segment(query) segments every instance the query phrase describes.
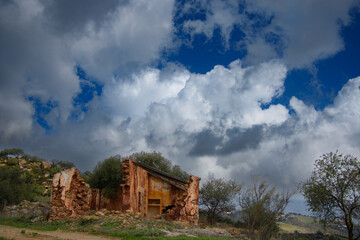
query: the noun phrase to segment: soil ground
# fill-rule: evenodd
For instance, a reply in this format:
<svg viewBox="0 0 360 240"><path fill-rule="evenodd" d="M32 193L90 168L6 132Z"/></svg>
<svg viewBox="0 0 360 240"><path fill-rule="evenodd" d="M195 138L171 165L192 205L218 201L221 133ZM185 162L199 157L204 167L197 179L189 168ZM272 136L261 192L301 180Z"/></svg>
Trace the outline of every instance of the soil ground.
<svg viewBox="0 0 360 240"><path fill-rule="evenodd" d="M32 239L47 240L80 240L78 239L87 240L107 240L116 239L110 237L100 236L96 236L85 233L77 232L68 232L59 230L53 231L42 231L30 229L12 227L10 226L0 225L0 237L4 237L5 239L26 240Z"/></svg>

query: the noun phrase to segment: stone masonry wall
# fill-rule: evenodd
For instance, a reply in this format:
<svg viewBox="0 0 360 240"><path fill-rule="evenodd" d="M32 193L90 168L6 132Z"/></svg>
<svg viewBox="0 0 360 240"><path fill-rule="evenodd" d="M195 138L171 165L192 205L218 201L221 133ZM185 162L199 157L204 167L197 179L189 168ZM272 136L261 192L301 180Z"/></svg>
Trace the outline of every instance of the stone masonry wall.
<svg viewBox="0 0 360 240"><path fill-rule="evenodd" d="M71 168L57 174L53 177L51 199L51 204L49 214L49 220L74 219L79 217L86 212L90 210L92 196L92 192L90 188L86 185L84 181L80 176L79 171L75 168Z"/></svg>
<svg viewBox="0 0 360 240"><path fill-rule="evenodd" d="M169 211L166 215L166 219L169 220L185 222L191 225L198 225L199 217L199 208L198 204L199 200L199 188L200 178L194 176L190 176L190 178L187 183L186 188L186 192L182 196L177 199L175 203L175 207Z"/></svg>

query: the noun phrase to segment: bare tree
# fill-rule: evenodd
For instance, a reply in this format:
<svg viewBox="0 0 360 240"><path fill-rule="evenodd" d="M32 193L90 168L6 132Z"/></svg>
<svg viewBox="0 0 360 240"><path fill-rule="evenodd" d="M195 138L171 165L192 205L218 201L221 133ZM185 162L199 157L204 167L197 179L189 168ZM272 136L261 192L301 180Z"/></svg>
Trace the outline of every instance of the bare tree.
<svg viewBox="0 0 360 240"><path fill-rule="evenodd" d="M276 222L276 220L285 209L293 193L293 192L286 191L278 192L276 187L269 183L265 179L257 177L253 177L251 186L241 195L240 200L241 213L243 221L248 230L251 239L255 239L255 230L257 230L260 239L263 240L269 239L279 231L279 228Z"/></svg>

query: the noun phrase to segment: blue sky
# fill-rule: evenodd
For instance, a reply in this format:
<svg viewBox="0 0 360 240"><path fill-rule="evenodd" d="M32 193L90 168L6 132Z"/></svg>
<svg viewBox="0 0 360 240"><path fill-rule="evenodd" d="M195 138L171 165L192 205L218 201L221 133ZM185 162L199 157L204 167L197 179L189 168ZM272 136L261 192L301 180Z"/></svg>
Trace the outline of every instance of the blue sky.
<svg viewBox="0 0 360 240"><path fill-rule="evenodd" d="M217 177L231 178L246 184L252 175L263 175L281 187L292 188L309 176L315 160L324 153L337 150L360 157L360 87L359 43L360 31L360 5L358 0L320 0L316 1L216 0L138 0L134 1L110 0L105 1L87 0L44 1L40 0L9 0L0 2L0 148L16 147L43 158L73 161L81 171L91 169L100 161L115 154L126 156L138 151L158 151L187 171L206 179L210 172Z"/></svg>

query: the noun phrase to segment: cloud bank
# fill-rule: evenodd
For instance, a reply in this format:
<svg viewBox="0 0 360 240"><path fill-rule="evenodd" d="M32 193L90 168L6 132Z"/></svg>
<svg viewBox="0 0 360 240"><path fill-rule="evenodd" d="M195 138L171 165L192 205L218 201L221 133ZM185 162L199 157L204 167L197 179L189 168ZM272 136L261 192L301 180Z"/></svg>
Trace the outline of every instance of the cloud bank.
<svg viewBox="0 0 360 240"><path fill-rule="evenodd" d="M349 12L358 3L354 1L302 1L299 5L279 0L269 5L267 1L209 1L204 2L146 1L69 1L13 0L0 3L0 115L0 147L19 147L30 153L46 158L72 161L82 170L91 169L99 161L118 153L125 156L138 151L159 151L189 172L204 178L211 172L218 177L233 178L244 183L253 175L266 175L275 183L285 187L293 187L311 173L313 161L323 153L337 150L359 156L360 127L359 123L360 77L349 80L338 93L334 101L321 111L293 96L286 106L275 101L284 94L286 77L291 69L308 67L318 60L331 56L345 48L340 32L341 27L351 24ZM168 61L167 54L177 50L182 44L189 45L200 34L211 40L216 31L220 32L224 49L246 49L245 58L232 61L228 66L216 65L206 73L191 72L179 61ZM234 38L235 29L241 31L241 38ZM183 38L179 38L179 32L184 33Z"/></svg>

